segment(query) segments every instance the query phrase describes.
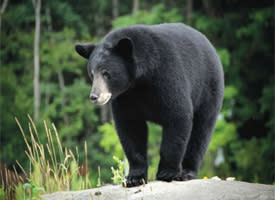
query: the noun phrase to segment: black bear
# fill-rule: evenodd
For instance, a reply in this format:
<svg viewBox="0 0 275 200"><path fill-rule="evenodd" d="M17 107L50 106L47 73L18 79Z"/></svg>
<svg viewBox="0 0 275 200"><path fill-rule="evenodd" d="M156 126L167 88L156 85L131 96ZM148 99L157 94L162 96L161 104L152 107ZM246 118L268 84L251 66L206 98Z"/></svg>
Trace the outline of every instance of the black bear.
<svg viewBox="0 0 275 200"><path fill-rule="evenodd" d="M74 47L80 55L88 59L88 73L93 79L93 84L90 96L90 102L101 105L111 101L112 109L116 130L130 166L129 174L125 182L127 187L140 185L147 181L147 129L146 120L159 124L163 127L163 131L160 155L160 161L157 176L157 180L170 181L175 180L182 181L196 178L202 160L206 151L219 113L222 106L224 87L223 69L217 53L206 37L201 33L186 25L179 23L151 25L138 25L121 28L111 32L104 37L103 41L97 44L78 44Z"/></svg>

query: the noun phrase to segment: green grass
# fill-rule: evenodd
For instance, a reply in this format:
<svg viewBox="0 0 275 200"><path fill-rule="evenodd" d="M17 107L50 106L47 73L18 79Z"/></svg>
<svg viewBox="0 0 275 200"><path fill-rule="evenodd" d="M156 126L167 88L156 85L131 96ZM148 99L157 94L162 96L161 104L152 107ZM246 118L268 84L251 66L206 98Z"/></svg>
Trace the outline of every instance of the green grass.
<svg viewBox="0 0 275 200"><path fill-rule="evenodd" d="M85 155L85 161L84 165L80 165L79 160L78 150L77 148L73 150L63 147L57 130L53 123L49 127L44 120L44 132L39 134L36 126L31 117L28 114L29 121L27 135L16 117L15 119L19 127L26 145L26 155L30 163L30 168L26 170L17 162L25 178L25 182L21 177L22 181L18 179L16 184L9 184L9 180L1 180L7 185L0 188L0 195L1 199L13 199L15 194L17 200L34 199L41 199L40 195L44 193L50 193L58 191L81 190L91 188L91 182L89 181L89 177L87 157L87 146L86 142L84 143ZM42 134L46 134L47 142L41 143L39 135ZM86 166L84 170L84 176L83 173L83 168L81 174L81 166ZM18 176L17 171L16 174Z"/></svg>
<svg viewBox="0 0 275 200"><path fill-rule="evenodd" d="M117 168L111 167L112 173L113 173L113 177L111 178L114 184L119 184L119 185L123 183L124 179L124 169L125 163L115 156L113 156L113 158L115 161L117 165Z"/></svg>

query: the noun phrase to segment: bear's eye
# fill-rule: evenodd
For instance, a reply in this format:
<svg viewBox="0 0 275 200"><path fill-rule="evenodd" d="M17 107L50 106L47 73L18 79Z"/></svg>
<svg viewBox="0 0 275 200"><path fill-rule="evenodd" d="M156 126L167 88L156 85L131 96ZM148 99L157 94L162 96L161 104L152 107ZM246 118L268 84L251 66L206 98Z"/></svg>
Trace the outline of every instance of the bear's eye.
<svg viewBox="0 0 275 200"><path fill-rule="evenodd" d="M102 71L102 76L106 79L110 79L110 74L105 70Z"/></svg>

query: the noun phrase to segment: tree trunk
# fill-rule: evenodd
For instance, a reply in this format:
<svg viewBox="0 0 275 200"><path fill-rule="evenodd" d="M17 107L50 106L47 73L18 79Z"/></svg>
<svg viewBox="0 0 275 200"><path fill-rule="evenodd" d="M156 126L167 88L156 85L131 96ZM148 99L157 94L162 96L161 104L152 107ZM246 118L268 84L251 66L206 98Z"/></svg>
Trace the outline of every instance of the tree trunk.
<svg viewBox="0 0 275 200"><path fill-rule="evenodd" d="M8 0L4 0L2 6L1 4L0 13L0 31L1 33L2 21L2 16L4 13L8 3Z"/></svg>
<svg viewBox="0 0 275 200"><path fill-rule="evenodd" d="M103 23L104 25L104 20L102 16L102 12L98 12L98 14L96 14L95 19L95 24L100 28L97 28L96 32L97 36L101 37L105 35L106 33L105 29ZM106 105L100 107L100 120L102 124L106 122L110 121L109 116L108 118L110 111L109 107L108 105L110 104L106 104Z"/></svg>
<svg viewBox="0 0 275 200"><path fill-rule="evenodd" d="M51 32L52 30L52 25L51 14L50 9L47 5L46 10L46 14L45 12L46 16L47 28L48 32ZM50 99L50 84L48 80L47 83L46 87L45 100L45 107L47 110L49 105Z"/></svg>
<svg viewBox="0 0 275 200"><path fill-rule="evenodd" d="M102 124L107 123L105 122L110 122L112 118L110 105L108 104L105 105L100 108L100 120ZM113 19L117 18L119 15L119 0L112 0L112 15Z"/></svg>
<svg viewBox="0 0 275 200"><path fill-rule="evenodd" d="M103 125L106 121L107 123L108 117L108 104L105 105L100 108L100 112L101 122Z"/></svg>
<svg viewBox="0 0 275 200"><path fill-rule="evenodd" d="M203 6L208 16L213 18L214 16L215 18L216 14L215 9L213 5L212 0L202 0Z"/></svg>
<svg viewBox="0 0 275 200"><path fill-rule="evenodd" d="M46 88L45 97L45 109L47 110L49 106L50 102L50 84L47 84Z"/></svg>
<svg viewBox="0 0 275 200"><path fill-rule="evenodd" d="M119 0L112 0L112 15L113 19L117 18L119 15Z"/></svg>
<svg viewBox="0 0 275 200"><path fill-rule="evenodd" d="M106 33L104 25L104 20L102 15L100 11L99 13L96 14L94 19L95 21L96 27L98 27L96 30L96 35L99 37L103 37Z"/></svg>
<svg viewBox="0 0 275 200"><path fill-rule="evenodd" d="M34 83L33 81L34 87L34 120L38 120L39 118L40 99L40 89L39 76L40 72L39 51L40 30L40 18L41 4L41 0L33 0L33 4L35 12L35 29L34 48Z"/></svg>
<svg viewBox="0 0 275 200"><path fill-rule="evenodd" d="M185 0L184 5L185 6L184 9L184 18L186 23L190 23L191 21L193 6L193 0Z"/></svg>
<svg viewBox="0 0 275 200"><path fill-rule="evenodd" d="M52 25L51 12L49 7L46 7L46 14L47 28L49 32L52 31Z"/></svg>
<svg viewBox="0 0 275 200"><path fill-rule="evenodd" d="M139 0L133 0L133 7L132 14L135 14L139 9Z"/></svg>
<svg viewBox="0 0 275 200"><path fill-rule="evenodd" d="M66 106L65 90L66 88L65 89L64 77L62 71L61 71L57 73L59 74L58 75L59 85L63 99L61 107L63 112L64 112L64 110ZM63 113L63 119L64 125L68 126L69 124L69 119L67 114L65 113Z"/></svg>
<svg viewBox="0 0 275 200"><path fill-rule="evenodd" d="M100 112L101 123L103 124L107 122L110 122L112 120L112 116L110 104L109 103L101 107Z"/></svg>

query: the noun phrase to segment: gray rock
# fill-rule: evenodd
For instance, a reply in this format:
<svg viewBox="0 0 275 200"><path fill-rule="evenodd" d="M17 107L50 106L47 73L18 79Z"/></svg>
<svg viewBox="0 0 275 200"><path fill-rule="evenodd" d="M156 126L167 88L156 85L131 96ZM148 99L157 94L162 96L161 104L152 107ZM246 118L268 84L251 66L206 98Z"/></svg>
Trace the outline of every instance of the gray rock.
<svg viewBox="0 0 275 200"><path fill-rule="evenodd" d="M183 182L174 181L169 183L157 181L151 182L146 185L132 188L124 188L120 185L108 185L97 188L79 191L58 192L50 194L43 195L44 200L184 200L255 200L275 200L275 187L270 185L258 184L235 181L227 181L211 179L206 179L204 180L199 179Z"/></svg>

